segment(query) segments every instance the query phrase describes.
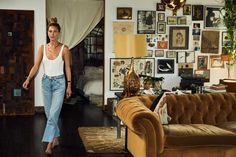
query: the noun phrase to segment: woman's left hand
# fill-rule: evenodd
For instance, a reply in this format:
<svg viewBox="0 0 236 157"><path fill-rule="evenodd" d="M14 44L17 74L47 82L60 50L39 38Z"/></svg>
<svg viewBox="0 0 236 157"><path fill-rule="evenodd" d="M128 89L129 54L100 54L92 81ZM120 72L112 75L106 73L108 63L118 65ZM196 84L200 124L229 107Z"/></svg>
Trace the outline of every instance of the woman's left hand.
<svg viewBox="0 0 236 157"><path fill-rule="evenodd" d="M69 96L70 98L72 94L71 87L70 86L67 86L66 93L66 97L68 100Z"/></svg>

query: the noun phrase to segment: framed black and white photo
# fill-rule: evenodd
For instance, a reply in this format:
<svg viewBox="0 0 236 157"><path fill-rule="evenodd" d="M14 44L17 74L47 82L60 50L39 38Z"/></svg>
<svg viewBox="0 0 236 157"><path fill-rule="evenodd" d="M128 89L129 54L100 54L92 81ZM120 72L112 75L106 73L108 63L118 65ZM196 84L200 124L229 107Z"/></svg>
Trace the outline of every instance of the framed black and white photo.
<svg viewBox="0 0 236 157"><path fill-rule="evenodd" d="M231 45L231 43L228 33L226 31L222 31L222 46L225 46L226 47Z"/></svg>
<svg viewBox="0 0 236 157"><path fill-rule="evenodd" d="M155 57L164 57L164 50L155 50Z"/></svg>
<svg viewBox="0 0 236 157"><path fill-rule="evenodd" d="M167 24L170 25L177 25L177 17L175 16L168 16L167 19Z"/></svg>
<svg viewBox="0 0 236 157"><path fill-rule="evenodd" d="M118 91L123 90L124 84L123 86L124 77L127 73L130 67L131 59L132 58L110 58L110 90L113 91ZM135 58L134 61L134 65L135 65L134 69L136 74L139 75L139 74L146 75L153 77L154 77L155 63L155 59L153 58ZM139 84L143 84L142 82Z"/></svg>
<svg viewBox="0 0 236 157"><path fill-rule="evenodd" d="M132 20L132 8L130 7L118 7L117 10L117 19L120 20Z"/></svg>
<svg viewBox="0 0 236 157"><path fill-rule="evenodd" d="M165 13L158 13L158 21L165 21Z"/></svg>
<svg viewBox="0 0 236 157"><path fill-rule="evenodd" d="M176 51L166 51L166 58L176 58Z"/></svg>
<svg viewBox="0 0 236 157"><path fill-rule="evenodd" d="M138 10L137 13L137 25L138 23L137 32L139 34L155 34L156 26L156 12L154 11L142 10Z"/></svg>
<svg viewBox="0 0 236 157"><path fill-rule="evenodd" d="M192 5L192 21L198 21L203 20L203 16L204 18L203 14L204 10L203 12L204 6L202 5Z"/></svg>
<svg viewBox="0 0 236 157"><path fill-rule="evenodd" d="M160 74L170 74L174 73L175 66L174 59L157 59L157 73Z"/></svg>
<svg viewBox="0 0 236 157"><path fill-rule="evenodd" d="M186 51L186 63L195 63L195 52L193 51Z"/></svg>
<svg viewBox="0 0 236 157"><path fill-rule="evenodd" d="M156 6L156 11L165 11L165 4L161 3L157 3Z"/></svg>
<svg viewBox="0 0 236 157"><path fill-rule="evenodd" d="M223 17L224 11L221 6L205 6L205 17L204 21L205 25L205 28L216 29L224 29L226 28L223 21Z"/></svg>
<svg viewBox="0 0 236 157"><path fill-rule="evenodd" d="M177 63L186 63L186 52L184 51L181 51L177 52Z"/></svg>
<svg viewBox="0 0 236 157"><path fill-rule="evenodd" d="M179 16L181 17L177 17L177 24L180 25L186 25L187 23L187 17L185 16Z"/></svg>
<svg viewBox="0 0 236 157"><path fill-rule="evenodd" d="M183 7L183 15L191 15L191 4L185 4Z"/></svg>
<svg viewBox="0 0 236 157"><path fill-rule="evenodd" d="M157 22L157 33L160 34L165 34L166 32L166 22Z"/></svg>

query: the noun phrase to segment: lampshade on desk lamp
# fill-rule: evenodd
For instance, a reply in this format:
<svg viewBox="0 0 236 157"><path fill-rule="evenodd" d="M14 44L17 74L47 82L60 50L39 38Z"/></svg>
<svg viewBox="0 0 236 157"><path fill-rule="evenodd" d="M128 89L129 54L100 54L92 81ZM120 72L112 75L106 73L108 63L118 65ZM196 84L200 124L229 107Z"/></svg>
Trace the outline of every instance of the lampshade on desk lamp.
<svg viewBox="0 0 236 157"><path fill-rule="evenodd" d="M129 69L128 67L129 70L125 76L124 77L124 84L123 97L128 97L137 95L140 89L140 80L139 76L135 73L134 68L134 57L136 58L146 56L147 54L146 39L146 35L136 34L116 34L115 37L115 52L116 58L131 58L131 63Z"/></svg>

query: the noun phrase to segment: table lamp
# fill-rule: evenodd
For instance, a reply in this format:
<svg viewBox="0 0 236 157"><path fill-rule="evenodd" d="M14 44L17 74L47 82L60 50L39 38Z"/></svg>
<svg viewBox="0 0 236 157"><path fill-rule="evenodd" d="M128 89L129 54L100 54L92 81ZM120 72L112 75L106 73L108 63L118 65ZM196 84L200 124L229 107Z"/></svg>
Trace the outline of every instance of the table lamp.
<svg viewBox="0 0 236 157"><path fill-rule="evenodd" d="M128 67L129 70L125 76L124 77L124 84L123 97L128 97L137 95L140 89L140 80L139 76L135 73L134 68L134 57L136 58L146 56L147 54L146 39L146 35L142 34L116 34L115 37L115 52L116 58L131 58L131 63L129 69Z"/></svg>

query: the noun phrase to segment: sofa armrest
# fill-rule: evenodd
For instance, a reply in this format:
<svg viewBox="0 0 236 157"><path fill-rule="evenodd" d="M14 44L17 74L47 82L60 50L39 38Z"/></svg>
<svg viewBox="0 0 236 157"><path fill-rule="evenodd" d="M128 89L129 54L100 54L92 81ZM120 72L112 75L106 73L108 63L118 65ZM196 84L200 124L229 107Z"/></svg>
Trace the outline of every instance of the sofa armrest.
<svg viewBox="0 0 236 157"><path fill-rule="evenodd" d="M143 103L138 97L132 97L130 98L126 98L121 100L117 105L116 112L118 116L126 125L126 126L136 134L141 136L141 135L145 137L145 142L147 143L147 147L151 145L154 149L156 149L154 152L158 154L164 151L164 131L158 115L146 107Z"/></svg>

